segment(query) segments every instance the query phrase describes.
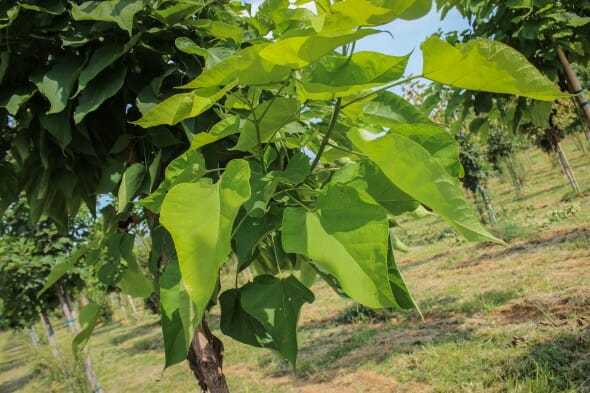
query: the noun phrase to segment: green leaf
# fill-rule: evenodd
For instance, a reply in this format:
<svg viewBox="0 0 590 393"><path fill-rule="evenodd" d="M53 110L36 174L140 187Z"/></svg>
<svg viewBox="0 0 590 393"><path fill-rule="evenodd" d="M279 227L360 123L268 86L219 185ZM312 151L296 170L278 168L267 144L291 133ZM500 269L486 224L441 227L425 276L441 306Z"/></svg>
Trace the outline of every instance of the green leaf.
<svg viewBox="0 0 590 393"><path fill-rule="evenodd" d="M255 278L253 282L245 285L241 290L241 305L244 311L259 321L272 338L278 352L295 367L297 352L297 336L296 329L301 307L305 302L312 303L315 296L293 276L282 279L267 275L262 275Z"/></svg>
<svg viewBox="0 0 590 393"><path fill-rule="evenodd" d="M301 31L301 35L295 36L291 36L279 40L262 48L259 53L260 57L275 65L284 66L294 69L298 69L304 67L341 46L361 39L369 35L377 33L377 30L367 29L362 29L355 31L342 31L321 33L317 33L313 30Z"/></svg>
<svg viewBox="0 0 590 393"><path fill-rule="evenodd" d="M298 85L299 93L303 100L308 99L328 100L338 97L343 97L367 89L389 83L398 79L403 75L409 56L391 56L374 52L356 52L351 57L334 54L322 58L305 69L302 80Z"/></svg>
<svg viewBox="0 0 590 393"><path fill-rule="evenodd" d="M74 117L75 124L80 124L87 114L96 110L109 98L115 95L120 90L123 85L127 71L127 68L119 67L111 72L106 71L102 78L93 80L82 93L79 98L78 104L74 112Z"/></svg>
<svg viewBox="0 0 590 393"><path fill-rule="evenodd" d="M270 44L261 44L248 47L239 51L232 55L225 58L214 65L206 69L195 79L182 88L199 88L225 85L236 80L239 84L246 85L264 85L281 82L287 78L291 73L291 69L287 67L278 65L261 57L259 53Z"/></svg>
<svg viewBox="0 0 590 393"><path fill-rule="evenodd" d="M367 192L375 201L388 210L392 215L399 215L416 210L419 206L419 202L401 190L391 182L375 164L367 160L363 160L361 163L349 162L339 169L333 176L331 181L335 184L347 185Z"/></svg>
<svg viewBox="0 0 590 393"><path fill-rule="evenodd" d="M175 44L176 48L183 52L194 55L196 55L207 58L209 52L205 49L199 46L193 41L187 37L179 37L175 39Z"/></svg>
<svg viewBox="0 0 590 393"><path fill-rule="evenodd" d="M56 283L60 278L72 269L77 261L81 258L88 252L98 246L99 242L98 240L94 240L77 249L73 252L68 260L59 264L55 265L47 278L47 280L43 288L38 292L37 296L40 296Z"/></svg>
<svg viewBox="0 0 590 393"><path fill-rule="evenodd" d="M412 5L409 6L399 17L405 20L410 20L417 19L427 14L430 10L433 2L430 0L415 0Z"/></svg>
<svg viewBox="0 0 590 393"><path fill-rule="evenodd" d="M238 341L252 346L276 349L271 336L265 329L261 322L245 311L241 303L241 294L239 289L231 289L222 293L219 299L221 310L220 328L222 333Z"/></svg>
<svg viewBox="0 0 590 393"><path fill-rule="evenodd" d="M78 94L86 88L88 84L104 70L129 51L137 42L141 35L142 34L136 34L124 45L108 44L99 47L94 51L87 64L81 72L78 81L78 88L76 94Z"/></svg>
<svg viewBox="0 0 590 393"><path fill-rule="evenodd" d="M68 110L53 114L40 114L39 117L40 126L49 132L57 142L62 152L69 145L72 139L71 120L71 110L69 107Z"/></svg>
<svg viewBox="0 0 590 393"><path fill-rule="evenodd" d="M185 289L183 283L177 259L172 259L160 279L161 319L164 342L165 358L165 369L180 362L185 361L195 329L199 322L196 316L196 309Z"/></svg>
<svg viewBox="0 0 590 393"><path fill-rule="evenodd" d="M281 97L275 97L275 98L264 102L256 108L249 118L242 127L238 141L233 150L248 151L252 151L259 143L266 143L286 124L298 119L300 108L299 102L293 99ZM255 123L256 119L259 125L257 130Z"/></svg>
<svg viewBox="0 0 590 393"><path fill-rule="evenodd" d="M346 294L356 301L369 307L377 308L388 307L399 307L392 293L388 278L387 255L389 229L386 211L367 194L357 189L342 185L331 185L317 200L317 212L307 212L300 209L286 208L283 217L282 240L284 251L304 255L325 271L336 278Z"/></svg>
<svg viewBox="0 0 590 393"><path fill-rule="evenodd" d="M197 133L191 142L190 150L195 150L229 136L239 132L240 117L237 114L217 122L208 132Z"/></svg>
<svg viewBox="0 0 590 393"><path fill-rule="evenodd" d="M544 101L550 101L569 96L560 91L554 83L550 81L531 64L527 60L522 54L501 42L479 39L455 47L436 37L429 37L421 46L424 58L423 75L428 79L455 87L474 90L518 95Z"/></svg>
<svg viewBox="0 0 590 393"><path fill-rule="evenodd" d="M380 124L389 127L394 127L400 123L423 124L434 124L424 113L420 111L413 105L403 98L392 92L388 91L381 91L375 98L363 105L362 109L359 114L360 119L370 124Z"/></svg>
<svg viewBox="0 0 590 393"><path fill-rule="evenodd" d="M222 39L231 39L237 43L241 43L244 35L247 32L240 27L213 20L203 19L198 19L190 22L191 26L199 30L204 30L208 32L214 37Z"/></svg>
<svg viewBox="0 0 590 393"><path fill-rule="evenodd" d="M131 37L133 23L133 19L136 14L144 8L144 0L103 0L101 1L87 1L78 5L74 3L71 10L72 16L74 20L87 21L99 21L116 23L120 28L128 32Z"/></svg>
<svg viewBox="0 0 590 393"><path fill-rule="evenodd" d="M72 351L77 357L87 344L99 319L101 307L97 304L93 302L89 303L80 310L79 317L79 321L81 328L80 332L75 336L72 342Z"/></svg>
<svg viewBox="0 0 590 393"><path fill-rule="evenodd" d="M123 174L118 193L118 211L123 212L129 203L136 194L140 187L145 176L145 168L143 164L139 163L135 163L128 167Z"/></svg>
<svg viewBox="0 0 590 393"><path fill-rule="evenodd" d="M197 307L198 320L200 320L213 293L217 282L219 269L227 259L231 249L230 242L233 223L240 207L250 196L249 178L250 174L248 163L242 160L231 160L219 182L213 185L201 183L190 183L178 184L171 189L165 199L161 209L161 224L171 233L178 255L180 268L186 290Z"/></svg>
<svg viewBox="0 0 590 393"><path fill-rule="evenodd" d="M21 106L27 102L35 93L35 91L31 84L26 87L22 87L18 88L11 92L12 94L3 97L0 101L0 107L5 108L10 115L15 116L18 112Z"/></svg>
<svg viewBox="0 0 590 393"><path fill-rule="evenodd" d="M164 24L171 26L189 18L190 18L204 8L205 3L200 1L196 2L186 2L183 1L173 4L164 8L153 11L152 14ZM167 5L172 2L165 2L162 4Z"/></svg>
<svg viewBox="0 0 590 393"><path fill-rule="evenodd" d="M67 106L67 102L78 74L83 59L74 57L63 57L44 75L35 75L31 76L31 81L36 85L38 89L50 102L50 108L46 114L58 113L64 110Z"/></svg>
<svg viewBox="0 0 590 393"><path fill-rule="evenodd" d="M534 101L531 107L530 113L531 119L533 123L536 127L544 128L548 127L551 113L552 109L552 102L548 102Z"/></svg>
<svg viewBox="0 0 590 393"><path fill-rule="evenodd" d="M133 124L146 128L164 124L169 125L174 125L185 119L197 116L210 108L230 90L235 86L235 82L222 89L214 88L208 88L196 90L191 92L174 95L155 106L146 113L138 120Z"/></svg>
<svg viewBox="0 0 590 393"><path fill-rule="evenodd" d="M234 229L234 250L238 259L238 270L241 271L249 265L252 261L255 249L260 241L273 231L278 230L281 224L281 214L272 208L268 213L261 217L240 217L240 226Z"/></svg>
<svg viewBox="0 0 590 393"><path fill-rule="evenodd" d="M172 161L167 167L165 171L165 178L155 191L140 201L141 205L156 213L159 213L164 199L168 192L174 185L182 183L194 183L203 177L206 172L205 161L201 152L192 150L189 150Z"/></svg>
<svg viewBox="0 0 590 393"><path fill-rule="evenodd" d="M324 30L350 29L362 26L379 26L390 22L400 17L404 17L410 19L417 16L419 13L424 11L424 4L425 0L346 0L333 3L330 8L330 12L326 17L324 25Z"/></svg>
<svg viewBox="0 0 590 393"><path fill-rule="evenodd" d="M431 153L419 144L406 136L396 133L390 133L379 138L369 137L358 129L353 129L346 134L356 148L367 155L383 172L390 181L410 196L426 205L436 212L459 232L469 240L480 241L490 241L502 243L502 241L488 233L479 222L470 204L466 199L456 179L450 176L438 160L432 157ZM424 126L416 125L417 130Z"/></svg>
<svg viewBox="0 0 590 393"><path fill-rule="evenodd" d="M152 283L149 279L145 277L136 261L134 256L127 259L128 266L121 276L121 278L117 285L125 293L133 297L148 298L153 292L154 288Z"/></svg>

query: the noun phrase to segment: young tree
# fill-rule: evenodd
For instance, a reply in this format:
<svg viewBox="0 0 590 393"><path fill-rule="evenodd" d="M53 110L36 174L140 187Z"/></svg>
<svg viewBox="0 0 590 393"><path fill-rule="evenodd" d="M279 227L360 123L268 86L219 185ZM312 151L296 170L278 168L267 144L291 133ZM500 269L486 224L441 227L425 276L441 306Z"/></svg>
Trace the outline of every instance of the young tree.
<svg viewBox="0 0 590 393"><path fill-rule="evenodd" d="M47 287L78 262L95 261L99 279L133 296L148 297L154 290L161 295L162 325L167 367L187 359L203 391L226 392L228 388L222 370L223 346L207 327L206 310L219 301L222 333L254 346L274 349L294 365L297 353L296 327L300 308L314 296L295 271L315 272L339 292L368 307L416 307L395 264L388 216L411 212L424 203L468 239L498 241L480 225L458 185L458 149L453 137L387 88L404 83L403 74L408 57L353 51L357 40L380 32L373 28L400 18L413 19L429 12L431 1L344 0L314 2L317 12L292 6L288 0L265 1L255 16L248 15L248 7L220 1L206 5L187 0L157 1L112 0L101 2L60 2L44 7L14 2L3 3L2 86L6 98L0 159L3 176L2 201L15 191L26 190L35 218L46 212L65 228L83 200L93 212L98 194L112 194L101 211L104 231L95 243L55 269L48 280ZM456 49L433 37L424 43L424 77L468 89L488 89L549 101L563 95L512 49L486 40ZM133 252L134 234L147 224L151 234L149 278L142 271ZM220 287L219 268L234 260L238 276L249 265L256 274L253 280L229 289ZM83 311L85 324L76 341L82 346L93 329L94 313ZM487 70L488 83L470 76L474 69ZM498 50L510 55L497 58Z"/></svg>

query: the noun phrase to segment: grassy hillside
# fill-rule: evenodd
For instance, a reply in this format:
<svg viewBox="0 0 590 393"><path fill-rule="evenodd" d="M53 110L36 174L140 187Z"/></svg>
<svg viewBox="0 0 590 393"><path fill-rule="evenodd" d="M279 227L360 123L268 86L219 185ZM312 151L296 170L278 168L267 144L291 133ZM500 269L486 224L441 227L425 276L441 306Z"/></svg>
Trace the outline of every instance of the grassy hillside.
<svg viewBox="0 0 590 393"><path fill-rule="evenodd" d="M520 173L525 180L524 195L517 195L509 178L492 179L490 193L499 221L498 235L510 241L506 246L467 243L437 218L428 216L418 220L402 219L396 233L409 247L408 254L398 254L398 261L424 316L423 321L416 312L371 311L340 298L322 283L316 284L317 302L303 308L299 338L300 352L298 369L294 372L274 353L247 347L223 336L226 350L225 368L232 392L338 392L590 392L590 189L590 157L568 139L565 148L585 195L572 198L567 181L556 164L540 151L531 151L519 155ZM157 318L142 311L142 321L135 321L131 314L126 322L117 308L114 322L99 327L90 343L90 349L99 379L106 393L195 392L199 391L186 365L178 365L162 374L163 356L161 337ZM0 393L83 391L83 375L70 356L68 335L61 320L54 319L62 352L71 369L67 380L47 348L34 349L25 333L0 332ZM218 323L218 309L211 316L213 327Z"/></svg>

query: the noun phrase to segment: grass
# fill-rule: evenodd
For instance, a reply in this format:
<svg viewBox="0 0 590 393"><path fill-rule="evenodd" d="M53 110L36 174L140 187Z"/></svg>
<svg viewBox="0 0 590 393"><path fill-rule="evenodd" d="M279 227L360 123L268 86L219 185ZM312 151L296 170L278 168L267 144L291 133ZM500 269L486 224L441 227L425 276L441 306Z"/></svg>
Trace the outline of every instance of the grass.
<svg viewBox="0 0 590 393"><path fill-rule="evenodd" d="M367 309L340 298L319 281L314 287L316 301L302 310L299 338L299 363L295 372L273 352L248 347L225 336L225 369L232 392L269 393L430 392L590 392L590 229L589 194L573 196L565 178L544 154L531 150L519 157L524 173L524 194L517 195L509 178L492 179L489 189L499 222L496 234L509 242L506 246L466 243L434 215L418 219L401 218L395 234L410 247L409 253L397 255L399 265L422 311L423 319L417 313ZM90 343L92 359L105 392L199 392L187 365L174 366L162 374L163 357L162 342L157 318L144 312L142 321L124 321L116 311L113 323L98 327ZM0 392L85 392L81 367L72 359L68 348L71 337L56 319L58 339L71 374L66 380L47 348L33 349L24 333L0 332ZM566 141L565 148L581 186L587 190L590 185L590 157L577 150L572 141ZM211 319L218 320L215 308Z"/></svg>

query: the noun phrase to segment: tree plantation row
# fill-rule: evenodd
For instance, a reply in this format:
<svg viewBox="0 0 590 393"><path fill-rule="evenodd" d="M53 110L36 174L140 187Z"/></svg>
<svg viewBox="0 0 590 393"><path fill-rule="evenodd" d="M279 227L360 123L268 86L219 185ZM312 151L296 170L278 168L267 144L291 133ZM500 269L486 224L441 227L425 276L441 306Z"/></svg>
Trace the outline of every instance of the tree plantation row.
<svg viewBox="0 0 590 393"><path fill-rule="evenodd" d="M219 305L221 332L242 343L275 351L295 368L298 350L297 325L302 305L315 301L312 285L319 278L342 296L368 308L418 309L396 262L396 252L405 247L392 231L400 217L432 211L467 240L504 243L484 227L460 184L483 197L493 223L493 212L474 143L486 143L493 164L506 159L510 170L515 138L530 135L557 155L568 173L567 159L558 145L561 133L580 129L579 122L588 121L588 105L573 67L587 76L589 2L510 1L501 6L484 1L439 1L443 14L454 7L470 21L470 31L427 38L422 44L423 68L419 75L406 76L408 57L356 50L356 41L381 34L383 26L396 20L418 20L434 7L430 0L264 1L253 15L248 4L191 0L135 0L81 1L57 0L41 5L31 2L4 1L0 6L0 110L3 120L0 133L0 208L4 213L1 229L2 318L9 327L26 328L60 304L73 334L73 351L83 357L91 390L101 391L85 346L104 313L100 293L113 292L146 300L161 316L166 368L187 360L202 391L228 392L223 369L223 344L208 327L208 310ZM420 77L433 82L414 96L404 97L389 90L396 86L409 86ZM234 286L221 285L220 269L235 271ZM71 298L84 293L77 317ZM581 191L569 173L575 192ZM579 108L579 120L570 114Z"/></svg>

